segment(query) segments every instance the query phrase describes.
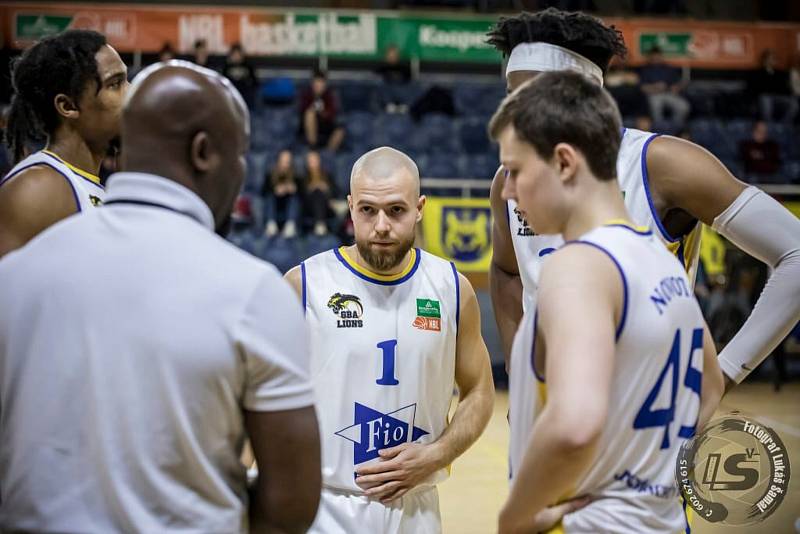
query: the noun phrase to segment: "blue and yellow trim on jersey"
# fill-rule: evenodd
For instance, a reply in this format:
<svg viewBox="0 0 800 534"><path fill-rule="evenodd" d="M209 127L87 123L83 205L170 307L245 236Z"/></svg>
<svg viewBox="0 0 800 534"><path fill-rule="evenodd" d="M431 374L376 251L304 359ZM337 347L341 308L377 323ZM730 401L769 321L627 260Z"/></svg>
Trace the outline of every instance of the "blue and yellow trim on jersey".
<svg viewBox="0 0 800 534"><path fill-rule="evenodd" d="M652 235L652 231L648 226L635 225L629 221L624 219L612 219L605 222L602 226L609 227L620 227L625 228L633 232L638 235L647 236Z"/></svg>
<svg viewBox="0 0 800 534"><path fill-rule="evenodd" d="M419 249L413 247L410 251L410 257L408 263L401 272L391 275L384 275L373 272L357 263L347 255L346 247L343 246L333 250L336 257L345 267L358 277L366 281L381 285L391 286L400 284L411 278L417 270L420 264L421 256Z"/></svg>
<svg viewBox="0 0 800 534"><path fill-rule="evenodd" d="M64 160L56 154L46 149L42 149L42 153L55 159L70 169L73 173L86 180L92 183L98 187L103 188L100 178L96 175L75 166Z"/></svg>
<svg viewBox="0 0 800 534"><path fill-rule="evenodd" d="M641 155L641 172L644 189L651 214L657 228L669 251L677 257L690 277L690 282L694 282L693 278L696 267L694 263L697 257L695 251L699 249L699 241L701 233L701 225L699 221L692 230L683 236L673 237L664 226L656 209L651 192L647 162L647 150L651 142L661 134L653 134L644 142Z"/></svg>

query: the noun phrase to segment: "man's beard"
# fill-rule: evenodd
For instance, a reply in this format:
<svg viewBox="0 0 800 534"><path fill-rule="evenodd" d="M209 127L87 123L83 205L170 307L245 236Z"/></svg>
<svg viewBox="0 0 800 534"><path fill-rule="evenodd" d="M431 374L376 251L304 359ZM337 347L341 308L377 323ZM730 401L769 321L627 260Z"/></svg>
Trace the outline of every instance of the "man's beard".
<svg viewBox="0 0 800 534"><path fill-rule="evenodd" d="M401 241L391 249L385 252L375 252L368 242L361 242L356 240L357 249L360 255L374 271L383 272L393 269L403 260L408 252L412 248L415 239L413 235L405 240Z"/></svg>

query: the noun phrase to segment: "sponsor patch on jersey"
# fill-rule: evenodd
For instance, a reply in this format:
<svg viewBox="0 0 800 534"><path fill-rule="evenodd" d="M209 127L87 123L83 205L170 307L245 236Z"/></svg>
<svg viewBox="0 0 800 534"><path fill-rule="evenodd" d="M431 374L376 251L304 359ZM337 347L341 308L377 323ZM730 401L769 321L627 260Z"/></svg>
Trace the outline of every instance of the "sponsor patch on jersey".
<svg viewBox="0 0 800 534"><path fill-rule="evenodd" d="M337 317L337 328L363 328L363 315L364 311L360 298L354 295L344 294L338 292L330 297L327 305Z"/></svg>
<svg viewBox="0 0 800 534"><path fill-rule="evenodd" d="M103 204L102 200L98 197L94 195L89 195L89 199L92 205L96 207L101 205Z"/></svg>
<svg viewBox="0 0 800 534"><path fill-rule="evenodd" d="M430 299L421 299L416 299L417 307L417 316L411 325L422 330L441 331L441 314L439 301Z"/></svg>
<svg viewBox="0 0 800 534"><path fill-rule="evenodd" d="M354 406L354 423L334 433L354 443L353 461L355 465L378 458L380 450L415 441L430 433L414 425L416 410L416 404L410 404L392 412L384 413L356 402Z"/></svg>

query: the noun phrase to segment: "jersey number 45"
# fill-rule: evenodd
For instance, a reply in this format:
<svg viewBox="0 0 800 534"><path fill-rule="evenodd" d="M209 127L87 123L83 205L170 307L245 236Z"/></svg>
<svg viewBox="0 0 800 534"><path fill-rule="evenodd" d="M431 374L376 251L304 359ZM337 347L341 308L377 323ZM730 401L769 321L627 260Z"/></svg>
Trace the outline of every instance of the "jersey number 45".
<svg viewBox="0 0 800 534"><path fill-rule="evenodd" d="M660 373L657 380L634 419L633 428L637 430L655 427L664 427L664 433L660 449L668 449L670 445L669 429L675 415L675 402L678 389L679 369L680 365L681 331L677 329L665 366ZM692 331L691 343L683 385L700 396L701 392L702 372L692 367L692 362L695 351L701 351L702 359L703 339L703 328L697 328ZM671 376L671 381L667 384L670 388L669 407L660 409L652 409L655 402L664 384L668 371ZM691 438L695 433L697 421L697 416L693 424L686 426L681 426L678 432L678 438Z"/></svg>

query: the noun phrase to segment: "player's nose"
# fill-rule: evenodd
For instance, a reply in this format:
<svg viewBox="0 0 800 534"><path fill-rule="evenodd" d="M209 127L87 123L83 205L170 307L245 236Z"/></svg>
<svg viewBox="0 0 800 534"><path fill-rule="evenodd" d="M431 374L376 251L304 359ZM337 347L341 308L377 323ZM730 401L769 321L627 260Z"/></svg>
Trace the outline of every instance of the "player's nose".
<svg viewBox="0 0 800 534"><path fill-rule="evenodd" d="M391 226L388 217L382 209L378 213L376 220L375 229L376 233L387 233L391 230Z"/></svg>
<svg viewBox="0 0 800 534"><path fill-rule="evenodd" d="M506 201L509 200L517 200L516 186L515 181L509 176L507 176L504 183L501 193L502 199Z"/></svg>

